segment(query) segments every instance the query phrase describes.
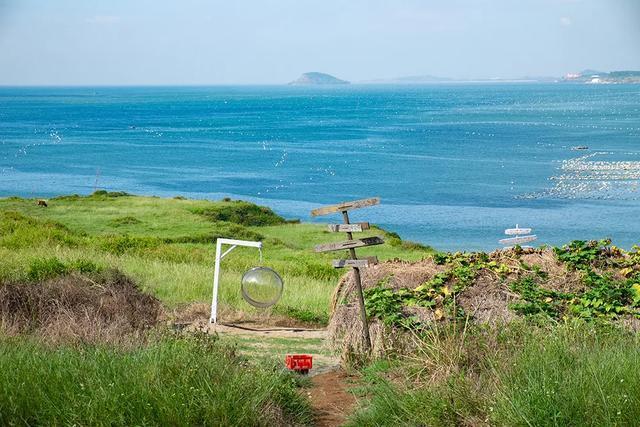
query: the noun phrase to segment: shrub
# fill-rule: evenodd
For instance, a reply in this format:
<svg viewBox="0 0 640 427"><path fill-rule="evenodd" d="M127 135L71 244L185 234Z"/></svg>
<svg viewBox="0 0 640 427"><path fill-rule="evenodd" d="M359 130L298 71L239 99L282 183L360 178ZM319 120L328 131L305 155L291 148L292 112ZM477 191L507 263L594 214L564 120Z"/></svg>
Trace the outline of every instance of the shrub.
<svg viewBox="0 0 640 427"><path fill-rule="evenodd" d="M101 273L105 268L100 266L89 260L83 259L79 259L66 263L54 257L49 258L36 258L30 261L27 272L27 280L34 282L39 282L65 275L75 271L84 274L92 275Z"/></svg>
<svg viewBox="0 0 640 427"><path fill-rule="evenodd" d="M132 196L129 193L121 191L113 192L109 192L105 190L97 190L90 195L90 197L99 198L112 198L123 197Z"/></svg>
<svg viewBox="0 0 640 427"><path fill-rule="evenodd" d="M286 223L285 219L274 213L271 209L243 201L232 201L230 202L221 202L214 206L205 208L198 208L191 210L195 213L203 216L214 222L218 222L223 221L248 226L257 226L278 225Z"/></svg>
<svg viewBox="0 0 640 427"><path fill-rule="evenodd" d="M31 261L28 270L27 276L30 281L38 282L64 275L69 273L69 268L62 262L56 258L36 258Z"/></svg>
<svg viewBox="0 0 640 427"><path fill-rule="evenodd" d="M301 321L306 323L319 324L325 325L328 321L328 315L325 313L317 313L307 309L301 309L294 307L286 305L279 305L274 308L276 312L284 315Z"/></svg>

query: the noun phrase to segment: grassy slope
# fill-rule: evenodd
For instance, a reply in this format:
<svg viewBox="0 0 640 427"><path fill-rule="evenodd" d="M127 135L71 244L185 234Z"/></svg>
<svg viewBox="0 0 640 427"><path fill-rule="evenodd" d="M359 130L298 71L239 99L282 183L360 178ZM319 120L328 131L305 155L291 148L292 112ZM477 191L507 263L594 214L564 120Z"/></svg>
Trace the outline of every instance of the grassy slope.
<svg viewBox="0 0 640 427"><path fill-rule="evenodd" d="M329 297L343 271L330 268L330 260L343 254L315 254L312 247L320 243L344 240L344 235L326 232L323 225L283 223L276 225L250 225L255 219L249 219L246 226L216 221L198 212L218 212L234 206L234 202L168 199L134 196L112 197L104 196L68 197L51 200L48 208L38 207L34 200L13 198L0 199L0 213L16 212L38 221L9 236L7 230L0 238L0 277L19 278L35 258L55 257L67 262L79 259L89 259L100 264L116 267L136 278L143 288L151 292L169 306L192 302L210 302L215 247L213 243L216 236L245 239L260 238L264 241L264 265L272 267L282 275L285 282L285 291L281 301L273 310L305 320L327 322ZM238 248L224 260L220 297L220 303L245 311L254 310L241 299L238 280L246 269L259 264L256 249ZM396 245L387 244L359 251L363 255L376 255L382 260L392 258L421 259L429 250L404 247L389 234L388 239ZM49 236L51 226L63 224L68 229L55 231L63 236ZM386 234L380 230L373 230L362 235Z"/></svg>

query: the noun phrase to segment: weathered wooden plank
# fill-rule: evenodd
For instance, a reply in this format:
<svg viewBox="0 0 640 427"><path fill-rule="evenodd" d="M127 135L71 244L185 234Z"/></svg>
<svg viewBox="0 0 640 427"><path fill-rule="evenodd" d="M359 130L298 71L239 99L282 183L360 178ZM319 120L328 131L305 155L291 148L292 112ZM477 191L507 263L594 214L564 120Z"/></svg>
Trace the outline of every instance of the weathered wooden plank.
<svg viewBox="0 0 640 427"><path fill-rule="evenodd" d="M353 201L340 203L340 204L326 206L312 210L311 213L312 216L318 216L325 215L333 213L346 211L361 208L377 205L381 202L379 197L373 197L375 198L364 199Z"/></svg>
<svg viewBox="0 0 640 427"><path fill-rule="evenodd" d="M370 224L367 222L359 222L361 223L343 224L329 224L328 227L329 231L334 232L361 232L370 228Z"/></svg>
<svg viewBox="0 0 640 427"><path fill-rule="evenodd" d="M512 238L508 238L499 240L499 243L503 245L514 245L518 244L531 242L537 240L537 236L535 235L531 235L529 236L520 236Z"/></svg>
<svg viewBox="0 0 640 427"><path fill-rule="evenodd" d="M378 263L378 258L374 256L368 257L361 259L349 259L333 260L332 264L334 268L352 267L365 268L374 265Z"/></svg>
<svg viewBox="0 0 640 427"><path fill-rule="evenodd" d="M382 244L385 242L381 237L375 236L374 237L370 237L345 241L341 242L324 244L318 245L314 248L316 252L324 252L342 250L354 248L370 246Z"/></svg>

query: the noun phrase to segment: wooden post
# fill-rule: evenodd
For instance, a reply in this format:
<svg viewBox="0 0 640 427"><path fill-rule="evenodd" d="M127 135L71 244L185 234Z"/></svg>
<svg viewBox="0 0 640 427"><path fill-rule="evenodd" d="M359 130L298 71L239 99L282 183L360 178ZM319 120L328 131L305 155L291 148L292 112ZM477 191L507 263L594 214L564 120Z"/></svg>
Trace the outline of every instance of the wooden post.
<svg viewBox="0 0 640 427"><path fill-rule="evenodd" d="M360 271L359 267L353 266L352 268L356 285L358 302L361 314L361 319L363 327L363 337L366 351L370 352L372 346L367 318L363 292ZM348 212L345 209L342 213L345 224L350 224ZM357 260L355 248L350 248L349 250L351 259ZM347 235L349 240L353 240L352 233L348 230Z"/></svg>
<svg viewBox="0 0 640 427"><path fill-rule="evenodd" d="M333 260L334 267L339 268L351 266L353 271L356 287L357 298L360 311L363 330L363 336L364 346L367 352L371 351L372 345L370 336L363 291L361 273L360 269L377 263L377 257L369 257L362 260L358 260L355 249L359 247L363 247L382 244L385 241L380 237L369 237L357 239L353 239L353 232L359 232L370 229L369 223L365 222L351 224L348 213L349 210L362 208L372 206L379 204L380 198L374 198L345 202L335 205L327 206L315 209L311 211L312 216L326 215L336 213L342 213L344 224L332 224L328 226L329 231L334 232L346 232L348 240L343 242L323 244L315 246L315 252L320 252L344 250L349 250L350 259L344 260Z"/></svg>

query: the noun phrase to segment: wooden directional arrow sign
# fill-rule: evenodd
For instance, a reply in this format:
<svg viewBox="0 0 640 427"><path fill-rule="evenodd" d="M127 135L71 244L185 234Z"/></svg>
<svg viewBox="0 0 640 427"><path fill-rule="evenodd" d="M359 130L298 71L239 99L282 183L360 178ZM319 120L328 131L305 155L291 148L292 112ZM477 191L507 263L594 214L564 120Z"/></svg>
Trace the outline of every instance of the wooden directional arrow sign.
<svg viewBox="0 0 640 427"><path fill-rule="evenodd" d="M516 228L508 229L505 230L505 234L508 235L525 235L531 233L532 229L530 228L519 228L517 225Z"/></svg>
<svg viewBox="0 0 640 427"><path fill-rule="evenodd" d="M365 268L378 263L377 257L373 256L362 259L353 259L333 260L332 264L334 268L352 267Z"/></svg>
<svg viewBox="0 0 640 427"><path fill-rule="evenodd" d="M334 213L347 211L355 209L367 207L377 205L380 203L380 198L376 197L374 198L365 199L348 202L344 202L339 204L327 206L315 209L311 211L311 216L319 216Z"/></svg>
<svg viewBox="0 0 640 427"><path fill-rule="evenodd" d="M367 222L359 222L361 223L341 224L328 224L328 228L330 232L360 232L364 230L368 230L370 228L370 224Z"/></svg>
<svg viewBox="0 0 640 427"><path fill-rule="evenodd" d="M331 243L318 245L314 248L316 252L322 252L335 251L377 245L383 244L384 240L380 237L376 236L374 237L370 237L345 241L336 243Z"/></svg>

